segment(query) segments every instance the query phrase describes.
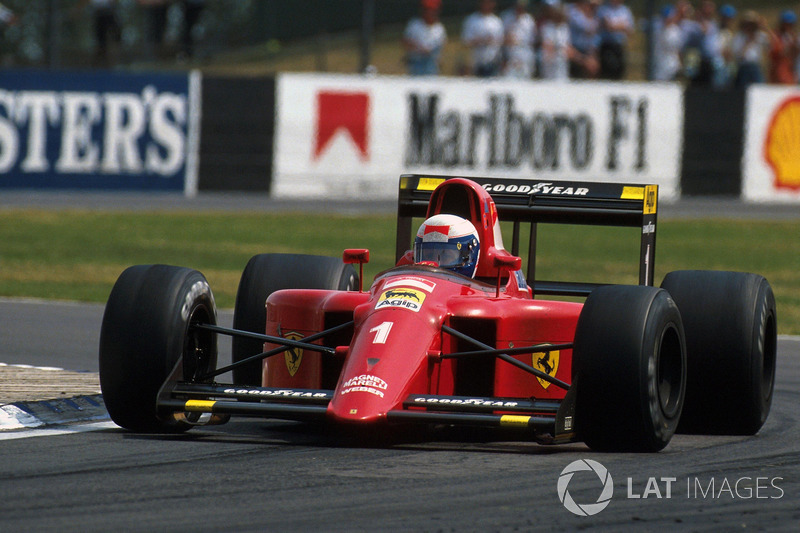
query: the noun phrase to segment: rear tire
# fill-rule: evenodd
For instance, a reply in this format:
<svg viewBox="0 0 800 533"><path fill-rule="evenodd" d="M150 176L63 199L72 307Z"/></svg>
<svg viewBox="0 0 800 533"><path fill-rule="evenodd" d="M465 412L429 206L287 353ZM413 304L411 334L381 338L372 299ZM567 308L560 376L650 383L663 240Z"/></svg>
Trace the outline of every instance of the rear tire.
<svg viewBox="0 0 800 533"><path fill-rule="evenodd" d="M216 333L189 329L192 323L216 324L216 307L208 282L200 272L186 268L162 265L137 265L125 270L114 285L105 308L100 337L99 363L100 383L106 407L113 421L121 427L138 432L178 432L191 428L182 415L157 412L157 395L165 382L174 374L180 379L191 380L216 368L217 358Z"/></svg>
<svg viewBox="0 0 800 533"><path fill-rule="evenodd" d="M606 286L594 290L586 300L577 324L573 352L573 385L576 389L576 427L578 438L596 451L625 452L657 452L668 444L678 425L683 405L686 379L686 359L684 335L680 315L676 306L666 291L647 286Z"/></svg>
<svg viewBox="0 0 800 533"><path fill-rule="evenodd" d="M354 290L358 285L358 275L353 265L343 263L341 259L319 256L295 254L261 254L252 257L244 269L237 292L233 322L234 329L264 334L266 325L266 300L273 292L283 289L307 289ZM256 361L232 370L234 384L241 385L260 386L262 382L262 361ZM263 352L263 341L238 337L232 337L232 360L234 363Z"/></svg>
<svg viewBox="0 0 800 533"><path fill-rule="evenodd" d="M676 271L668 274L661 285L674 299L682 315L686 336L688 360L688 375L685 407L679 430L683 433L749 435L757 433L766 420L771 406L776 364L777 342L776 309L774 296L768 281L761 276L747 273L706 271Z"/></svg>

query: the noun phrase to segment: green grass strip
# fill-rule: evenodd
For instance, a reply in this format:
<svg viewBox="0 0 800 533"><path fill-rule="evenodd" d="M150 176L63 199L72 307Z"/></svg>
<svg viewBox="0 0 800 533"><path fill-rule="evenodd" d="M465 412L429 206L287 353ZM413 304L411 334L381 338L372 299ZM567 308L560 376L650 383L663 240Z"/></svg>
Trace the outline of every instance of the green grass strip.
<svg viewBox="0 0 800 533"><path fill-rule="evenodd" d="M104 302L121 270L133 264L162 263L192 267L206 274L221 308L232 308L240 275L251 255L270 252L318 254L340 257L344 248L370 248L372 262L364 268L366 280L394 264L395 217L268 213L141 213L58 210L0 210L0 296ZM771 282L777 298L779 333L800 335L800 221L749 221L702 219L698 220L664 220L659 223L656 258L656 284L671 270L700 269L745 271L763 274ZM539 225L537 273L538 279L625 283L637 283L639 228L602 228L577 226ZM509 233L505 237L507 248L511 241Z"/></svg>

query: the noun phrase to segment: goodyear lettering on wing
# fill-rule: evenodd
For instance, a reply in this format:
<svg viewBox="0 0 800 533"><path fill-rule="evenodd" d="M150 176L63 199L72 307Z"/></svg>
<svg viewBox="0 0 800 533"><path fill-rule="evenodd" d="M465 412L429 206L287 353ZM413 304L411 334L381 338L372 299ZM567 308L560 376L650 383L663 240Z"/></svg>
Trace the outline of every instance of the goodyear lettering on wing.
<svg viewBox="0 0 800 533"><path fill-rule="evenodd" d="M419 312L426 297L426 293L419 290L403 287L396 287L384 291L381 295L375 307L376 310L390 307L406 309L415 312Z"/></svg>
<svg viewBox="0 0 800 533"><path fill-rule="evenodd" d="M510 193L532 195L580 196L587 196L590 189L583 187L560 186L552 182L539 182L532 184L483 184L483 188L488 192L493 193Z"/></svg>

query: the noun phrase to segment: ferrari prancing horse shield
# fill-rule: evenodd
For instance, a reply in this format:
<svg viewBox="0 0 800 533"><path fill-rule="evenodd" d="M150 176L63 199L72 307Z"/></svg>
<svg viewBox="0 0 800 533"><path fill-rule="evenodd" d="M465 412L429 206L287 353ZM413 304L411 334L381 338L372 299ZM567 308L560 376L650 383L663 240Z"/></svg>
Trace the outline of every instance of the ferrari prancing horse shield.
<svg viewBox="0 0 800 533"><path fill-rule="evenodd" d="M303 351L301 348L291 347L284 354L286 365L290 376L294 376L299 369L303 355ZM282 336L290 340L298 341L304 338L299 332L289 332Z"/></svg>
<svg viewBox="0 0 800 533"><path fill-rule="evenodd" d="M532 354L532 366L537 369L553 377L555 377L559 365L560 353L559 349L548 352L536 352ZM551 384L551 383L541 378L537 377L537 379L544 389L547 389Z"/></svg>

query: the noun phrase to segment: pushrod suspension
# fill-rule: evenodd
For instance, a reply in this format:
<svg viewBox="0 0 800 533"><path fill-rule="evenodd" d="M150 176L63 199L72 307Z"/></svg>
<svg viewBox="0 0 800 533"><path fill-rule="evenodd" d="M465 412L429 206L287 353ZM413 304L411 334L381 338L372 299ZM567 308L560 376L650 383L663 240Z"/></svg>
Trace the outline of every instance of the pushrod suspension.
<svg viewBox="0 0 800 533"><path fill-rule="evenodd" d="M295 347L335 356L336 349L309 343L313 341L351 326L355 323L350 321L306 337L300 341L279 337L222 327L209 324L195 324L193 327L231 336L250 338L281 345L280 347L261 353L253 355L224 367L215 370L199 377L200 381L214 377L244 365L282 353L291 348Z"/></svg>
<svg viewBox="0 0 800 533"><path fill-rule="evenodd" d="M520 361L512 357L508 354L509 350L498 350L454 329L444 325L442 325L442 331L486 350L483 355L492 355L537 377L556 385L565 390L570 388L569 384ZM442 357L445 358L459 354L443 354ZM549 350L555 350L554 345L548 345ZM471 355L477 355L482 352L472 352ZM549 351L537 348L537 351Z"/></svg>

